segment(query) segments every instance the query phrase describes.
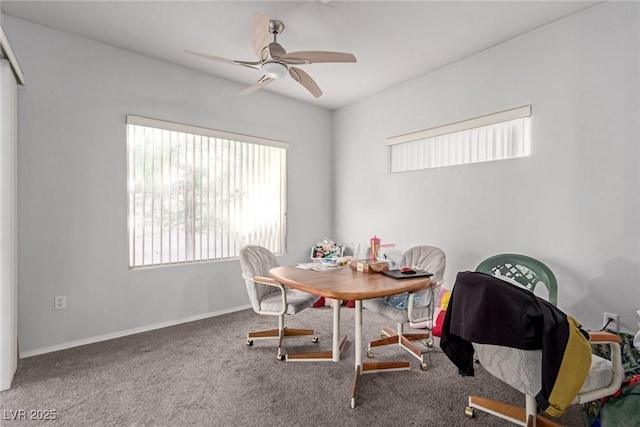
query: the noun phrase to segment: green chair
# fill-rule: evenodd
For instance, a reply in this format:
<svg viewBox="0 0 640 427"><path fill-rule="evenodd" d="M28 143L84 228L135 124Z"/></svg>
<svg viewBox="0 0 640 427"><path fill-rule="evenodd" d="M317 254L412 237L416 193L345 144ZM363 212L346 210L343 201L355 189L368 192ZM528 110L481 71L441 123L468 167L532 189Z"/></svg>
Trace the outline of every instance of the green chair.
<svg viewBox="0 0 640 427"><path fill-rule="evenodd" d="M555 306L557 306L557 283L556 278L552 271L543 263L533 258L524 255L516 254L500 254L491 257L481 262L476 269L476 271L492 275L499 275L514 280L532 292L534 292L535 287L540 284L544 285L548 292L548 301Z"/></svg>
<svg viewBox="0 0 640 427"><path fill-rule="evenodd" d="M477 361L491 374L525 395L525 408L478 396L469 396L469 403L464 412L469 417L474 417L476 409L522 426L547 426L558 425L539 415L535 397L541 388L542 356L541 350L522 350L510 347L473 343ZM590 344L607 344L610 348L611 360L606 360L593 354L589 371L582 387L571 403L583 404L612 394L618 390L624 377L621 360L620 338L607 332L590 332ZM508 281L515 281L533 293L536 286L542 283L548 290L548 301L555 306L557 302L557 282L555 276L546 265L528 256L516 254L501 254L489 258L481 262L476 271L500 277Z"/></svg>

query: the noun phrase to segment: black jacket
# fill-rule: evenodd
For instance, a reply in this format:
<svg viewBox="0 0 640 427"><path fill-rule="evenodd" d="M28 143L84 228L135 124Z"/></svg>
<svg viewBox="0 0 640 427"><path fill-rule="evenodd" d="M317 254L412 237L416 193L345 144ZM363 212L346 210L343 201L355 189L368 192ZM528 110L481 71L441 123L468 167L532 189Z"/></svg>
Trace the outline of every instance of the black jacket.
<svg viewBox="0 0 640 427"><path fill-rule="evenodd" d="M471 342L512 347L525 350L542 349L542 390L535 396L539 407L551 416L560 416L575 397L582 386L590 367L591 359L591 349L587 334L576 321L545 300L539 298L529 291L487 274L475 272L460 272L457 277L444 320L440 346L462 375L473 375L473 348Z"/></svg>

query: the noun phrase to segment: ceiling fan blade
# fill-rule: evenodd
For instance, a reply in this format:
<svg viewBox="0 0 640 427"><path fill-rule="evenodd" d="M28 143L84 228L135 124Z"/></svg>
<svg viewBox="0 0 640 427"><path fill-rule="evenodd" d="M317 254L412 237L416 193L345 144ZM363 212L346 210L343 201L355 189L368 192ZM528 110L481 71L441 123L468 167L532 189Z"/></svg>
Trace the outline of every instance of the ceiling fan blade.
<svg viewBox="0 0 640 427"><path fill-rule="evenodd" d="M310 63L353 63L358 62L353 54L340 52L318 51L300 51L298 52L289 52L279 57L280 60L287 63Z"/></svg>
<svg viewBox="0 0 640 427"><path fill-rule="evenodd" d="M322 95L322 91L317 84L307 73L300 69L296 67L290 67L289 72L293 79L300 83L303 86L315 97L318 98Z"/></svg>
<svg viewBox="0 0 640 427"><path fill-rule="evenodd" d="M271 58L276 59L280 58L281 56L286 54L286 50L278 43L277 42L273 42L268 45L269 51Z"/></svg>
<svg viewBox="0 0 640 427"><path fill-rule="evenodd" d="M252 48L257 57L261 59L261 53L264 47L268 44L269 34L269 24L270 20L269 16L265 14L257 11L254 15L252 29Z"/></svg>
<svg viewBox="0 0 640 427"><path fill-rule="evenodd" d="M187 49L185 52L193 55L212 60L225 63L236 65L246 66L247 67L256 69L260 69L259 65L262 63L258 61L256 62L233 60L221 57L211 55L203 53L192 51Z"/></svg>
<svg viewBox="0 0 640 427"><path fill-rule="evenodd" d="M262 76L258 81L258 82L239 93L239 95L247 95L261 88L272 81L274 80L265 76Z"/></svg>

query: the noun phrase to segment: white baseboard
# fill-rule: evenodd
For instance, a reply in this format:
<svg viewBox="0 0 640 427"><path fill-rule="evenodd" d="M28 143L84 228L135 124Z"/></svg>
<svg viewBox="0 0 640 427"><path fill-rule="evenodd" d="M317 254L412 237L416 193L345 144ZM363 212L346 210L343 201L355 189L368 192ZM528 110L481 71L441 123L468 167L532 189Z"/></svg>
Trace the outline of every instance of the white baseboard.
<svg viewBox="0 0 640 427"><path fill-rule="evenodd" d="M21 352L19 357L22 359L34 356L84 345L108 340L167 327L174 326L179 324L191 322L222 315L251 308L251 305L246 305L229 309L206 313L179 319L141 327L129 329L102 335L84 339L61 343L51 346L29 351Z"/></svg>

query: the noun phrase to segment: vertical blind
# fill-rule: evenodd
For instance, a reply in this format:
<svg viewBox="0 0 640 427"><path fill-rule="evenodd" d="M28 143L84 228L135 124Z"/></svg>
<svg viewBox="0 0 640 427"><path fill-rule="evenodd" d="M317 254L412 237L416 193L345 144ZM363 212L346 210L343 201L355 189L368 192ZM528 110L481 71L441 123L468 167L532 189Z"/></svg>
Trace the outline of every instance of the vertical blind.
<svg viewBox="0 0 640 427"><path fill-rule="evenodd" d="M447 166L529 156L531 151L530 142L530 124L531 106L518 108L404 135L388 138L389 152L389 169L392 173Z"/></svg>
<svg viewBox="0 0 640 427"><path fill-rule="evenodd" d="M285 252L286 233L286 143L129 115L127 119L129 218L129 265L133 268L238 257L241 247L248 244L259 244L278 254Z"/></svg>

